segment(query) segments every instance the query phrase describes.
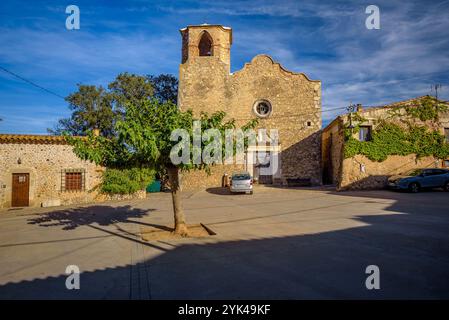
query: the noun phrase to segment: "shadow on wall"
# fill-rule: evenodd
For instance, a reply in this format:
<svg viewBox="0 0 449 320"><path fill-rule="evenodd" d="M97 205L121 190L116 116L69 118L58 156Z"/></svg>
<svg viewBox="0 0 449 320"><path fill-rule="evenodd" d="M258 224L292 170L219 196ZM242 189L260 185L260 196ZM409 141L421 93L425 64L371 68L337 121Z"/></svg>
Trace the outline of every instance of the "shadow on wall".
<svg viewBox="0 0 449 320"><path fill-rule="evenodd" d="M339 190L369 190L382 189L386 189L388 185L388 180L391 175L372 175L359 180L358 180L346 185L339 188Z"/></svg>
<svg viewBox="0 0 449 320"><path fill-rule="evenodd" d="M386 209L395 213L384 215L366 215L352 217L362 226L314 234L199 244L187 244L175 243L174 248L141 263L81 273L81 290L65 290L66 275L0 285L0 298L21 299L33 298L84 299L118 298L123 299L255 299L364 298L370 299L391 298L449 298L449 218L444 203L445 193L429 193L416 195L378 191L370 192L348 192L333 195L357 198L362 203L369 203L380 199L395 200L394 205L389 201ZM381 290L366 290L366 266L375 264L380 268ZM255 228L257 224L247 224Z"/></svg>
<svg viewBox="0 0 449 320"><path fill-rule="evenodd" d="M304 185L321 185L321 168L320 164L321 160L321 132L316 132L280 152L281 160L282 175L287 178L298 178L302 180Z"/></svg>
<svg viewBox="0 0 449 320"><path fill-rule="evenodd" d="M374 174L351 182L341 186L339 189L344 190L362 190L385 189L388 185L388 179L392 176L406 174L412 169L425 168L436 168L435 160L426 161L421 165L417 165L418 158L414 158L413 163L405 157L396 156L393 169L390 168L389 171L386 171L391 164L393 160L390 159L385 161L386 162L385 167L380 174ZM352 173L349 169L347 173L355 179L359 175L366 175L361 173L357 167L356 173ZM355 159L356 164L352 165L358 167L363 164ZM374 162L368 159L363 161L369 161ZM345 159L345 161L349 161L351 159ZM381 162L377 164L382 166ZM375 171L379 172L379 168Z"/></svg>

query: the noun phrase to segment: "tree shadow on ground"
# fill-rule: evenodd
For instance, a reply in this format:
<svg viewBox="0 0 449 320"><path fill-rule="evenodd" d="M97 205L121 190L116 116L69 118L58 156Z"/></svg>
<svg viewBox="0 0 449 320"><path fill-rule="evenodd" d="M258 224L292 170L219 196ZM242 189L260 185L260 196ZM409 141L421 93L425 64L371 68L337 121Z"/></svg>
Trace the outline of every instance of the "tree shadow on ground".
<svg viewBox="0 0 449 320"><path fill-rule="evenodd" d="M267 238L256 238L231 241L191 243L177 243L169 250L139 263L109 267L81 274L81 290L69 290L65 288L66 275L0 285L0 298L21 299L56 299L150 299L360 299L436 299L449 298L449 217L445 205L446 193L406 194L380 191L376 192L338 192L334 194L343 197L357 197L363 203L386 200L384 211L391 212L386 214L354 215L350 218L359 224L348 227L336 224L334 230L317 233ZM380 270L380 290L367 290L365 283L368 276L365 271L368 265L377 265ZM257 224L247 224L246 228L257 228ZM342 210L340 206L334 210Z"/></svg>
<svg viewBox="0 0 449 320"><path fill-rule="evenodd" d="M207 192L211 194L219 195L232 196L240 195L244 195L247 193L245 192L231 192L228 187L213 187L211 188L207 188L206 191Z"/></svg>
<svg viewBox="0 0 449 320"><path fill-rule="evenodd" d="M229 190L229 188L225 187L211 187L206 189L206 192L217 195L233 195Z"/></svg>
<svg viewBox="0 0 449 320"><path fill-rule="evenodd" d="M101 226L106 226L118 223L133 223L150 225L133 219L141 219L156 209L151 209L143 210L138 208L134 208L129 205L115 207L109 206L94 206L70 208L39 214L35 217L27 220L28 224L35 224L44 227L51 227L62 226L64 230L72 230L81 226L90 225L95 223Z"/></svg>

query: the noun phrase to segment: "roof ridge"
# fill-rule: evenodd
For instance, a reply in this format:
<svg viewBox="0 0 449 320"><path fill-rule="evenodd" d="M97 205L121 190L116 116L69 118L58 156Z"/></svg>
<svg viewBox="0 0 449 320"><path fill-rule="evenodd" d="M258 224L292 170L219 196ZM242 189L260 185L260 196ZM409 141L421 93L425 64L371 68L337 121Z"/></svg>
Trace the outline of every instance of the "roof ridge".
<svg viewBox="0 0 449 320"><path fill-rule="evenodd" d="M11 143L15 143L48 144L69 144L65 136L57 135L22 134L13 134L7 133L5 134L0 134L0 144Z"/></svg>

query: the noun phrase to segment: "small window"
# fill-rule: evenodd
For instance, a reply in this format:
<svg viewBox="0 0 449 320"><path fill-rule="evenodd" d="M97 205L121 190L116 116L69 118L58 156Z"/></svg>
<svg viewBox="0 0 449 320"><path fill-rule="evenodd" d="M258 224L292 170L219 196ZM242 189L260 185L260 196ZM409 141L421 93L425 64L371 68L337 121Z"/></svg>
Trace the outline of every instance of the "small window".
<svg viewBox="0 0 449 320"><path fill-rule="evenodd" d="M260 118L264 118L268 117L271 113L272 112L272 108L271 103L265 100L260 100L255 102L253 109L254 113Z"/></svg>
<svg viewBox="0 0 449 320"><path fill-rule="evenodd" d="M85 189L85 171L82 169L67 169L62 172L62 181L61 190L64 191L84 191Z"/></svg>
<svg viewBox="0 0 449 320"><path fill-rule="evenodd" d="M449 143L449 128L444 128L444 132L445 138L447 143Z"/></svg>
<svg viewBox="0 0 449 320"><path fill-rule="evenodd" d="M312 125L311 121L307 121L307 127L310 127Z"/></svg>
<svg viewBox="0 0 449 320"><path fill-rule="evenodd" d="M359 141L370 141L371 139L371 126L361 126L359 130Z"/></svg>

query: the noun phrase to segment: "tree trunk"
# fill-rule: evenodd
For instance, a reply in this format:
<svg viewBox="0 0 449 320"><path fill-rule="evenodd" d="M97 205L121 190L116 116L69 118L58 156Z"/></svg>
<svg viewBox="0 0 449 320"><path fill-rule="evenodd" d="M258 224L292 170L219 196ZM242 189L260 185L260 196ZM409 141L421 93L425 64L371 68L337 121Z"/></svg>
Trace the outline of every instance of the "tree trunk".
<svg viewBox="0 0 449 320"><path fill-rule="evenodd" d="M172 197L174 216L174 233L183 236L188 236L188 231L187 226L185 222L185 217L181 202L181 193L179 181L179 170L176 166L171 166L167 168L169 178Z"/></svg>

